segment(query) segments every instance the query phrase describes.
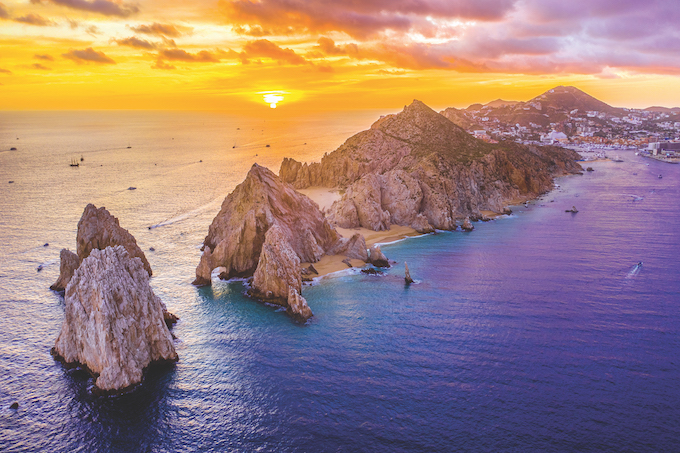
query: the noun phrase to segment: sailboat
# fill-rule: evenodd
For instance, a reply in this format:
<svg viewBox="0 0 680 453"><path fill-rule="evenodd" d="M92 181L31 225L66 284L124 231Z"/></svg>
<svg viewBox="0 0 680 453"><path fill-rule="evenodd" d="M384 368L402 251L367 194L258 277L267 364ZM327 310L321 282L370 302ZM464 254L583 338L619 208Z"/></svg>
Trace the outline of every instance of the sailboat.
<svg viewBox="0 0 680 453"><path fill-rule="evenodd" d="M71 159L71 161L70 166L73 167L79 167L79 163L77 159Z"/></svg>

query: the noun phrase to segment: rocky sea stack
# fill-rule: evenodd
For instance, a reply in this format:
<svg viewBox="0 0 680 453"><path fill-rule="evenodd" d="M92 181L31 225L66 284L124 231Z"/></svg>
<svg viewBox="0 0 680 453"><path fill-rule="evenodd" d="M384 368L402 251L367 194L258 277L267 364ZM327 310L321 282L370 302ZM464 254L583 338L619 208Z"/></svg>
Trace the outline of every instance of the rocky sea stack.
<svg viewBox="0 0 680 453"><path fill-rule="evenodd" d="M95 385L98 390L105 393L120 392L141 383L144 369L154 362L175 362L178 358L174 348L172 336L164 320L164 305L153 292L149 284L149 273L140 257L131 257L123 245L103 249L92 249L75 272L66 289L64 300L65 318L52 352L54 356L68 365L82 365L96 378Z"/></svg>
<svg viewBox="0 0 680 453"><path fill-rule="evenodd" d="M554 176L581 172L581 167L575 162L579 155L573 151L557 147L527 146L511 142L492 144L476 139L448 119L416 100L398 114L383 117L366 130L350 138L335 151L324 156L320 163L305 164L286 158L281 165L280 178L298 188L316 186L346 189L344 195L331 206L329 217L331 223L346 228L363 227L375 230L387 229L392 224L410 226L422 233L436 229L453 230L465 217L482 218L482 211L503 212L509 201L533 198L552 189Z"/></svg>
<svg viewBox="0 0 680 453"><path fill-rule="evenodd" d="M72 275L83 260L95 249L102 250L109 246L123 246L131 257L139 257L150 277L152 272L149 262L133 236L125 229L121 227L117 218L112 215L104 207L98 208L92 204L88 204L85 209L78 223L76 241L77 250L76 254L64 248L61 253L60 275L58 279L50 288L56 291L64 291L69 282Z"/></svg>
<svg viewBox="0 0 680 453"><path fill-rule="evenodd" d="M267 168L254 164L243 182L236 187L233 192L226 197L219 212L212 222L204 242L204 252L197 270L194 285L202 286L211 284L211 271L219 267L224 267L225 271L220 275L226 279L237 277L251 277L256 271L267 231L276 223L281 233L301 262L316 262L337 242L340 237L327 221L316 203L304 195L297 192Z"/></svg>

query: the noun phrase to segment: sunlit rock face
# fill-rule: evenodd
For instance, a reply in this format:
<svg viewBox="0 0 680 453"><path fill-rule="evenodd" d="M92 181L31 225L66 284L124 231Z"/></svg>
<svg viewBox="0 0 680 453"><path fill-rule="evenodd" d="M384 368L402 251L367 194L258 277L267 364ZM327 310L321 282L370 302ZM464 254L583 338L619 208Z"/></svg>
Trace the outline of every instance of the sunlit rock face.
<svg viewBox="0 0 680 453"><path fill-rule="evenodd" d="M204 242L204 252L196 272L195 285L210 285L210 272L219 266L227 269L221 274L225 278L252 276L257 268L266 234L273 225L277 224L280 232L301 262L316 262L341 238L324 217L317 204L304 195L297 192L267 168L254 164L244 181L235 188L233 192L226 197L219 212L212 222Z"/></svg>
<svg viewBox="0 0 680 453"><path fill-rule="evenodd" d="M353 136L335 151L324 156L320 163L304 164L285 158L279 173L282 180L298 188L313 186L346 188L343 197L332 206L329 216L331 222L345 228L360 227L381 231L391 224L410 226L419 231L430 231L434 228L451 230L456 228L456 221L467 217L480 218L483 210L502 212L510 199L534 197L551 189L554 176L582 171L576 161L579 157L575 152L557 147L526 146L514 143L489 144L473 137L443 116L435 112L420 101L415 101L399 113L381 118L369 129Z"/></svg>
<svg viewBox="0 0 680 453"><path fill-rule="evenodd" d="M149 262L133 236L125 229L120 227L118 219L110 214L104 207L98 209L92 204L88 204L85 209L81 218L78 224L77 240L77 254L81 260L85 259L94 249L102 250L107 247L120 245L123 246L131 257L139 257L142 263L149 276L153 275Z"/></svg>
<svg viewBox="0 0 680 453"><path fill-rule="evenodd" d="M103 250L93 249L76 270L66 289L64 300L65 318L52 352L58 358L68 364L85 366L96 378L95 385L98 390L104 392L121 392L142 382L144 368L155 362L172 362L178 359L164 316L164 305L150 287L148 273L139 257L131 257L123 246L108 247Z"/></svg>
<svg viewBox="0 0 680 453"><path fill-rule="evenodd" d="M50 288L60 292L66 288L71 277L81 261L88 257L92 250L97 249L102 250L107 247L120 245L124 247L130 256L139 258L150 277L152 272L149 262L133 236L125 229L121 227L117 218L109 213L104 207L98 208L92 204L88 204L85 208L77 227L76 246L76 255L65 249L60 254L61 261L59 278Z"/></svg>
<svg viewBox="0 0 680 453"><path fill-rule="evenodd" d="M281 305L286 307L289 296L289 288L295 289L299 295L302 283L301 275L300 259L289 244L279 224L274 224L266 233L265 240L260 255L257 268L254 274L250 294L255 297Z"/></svg>

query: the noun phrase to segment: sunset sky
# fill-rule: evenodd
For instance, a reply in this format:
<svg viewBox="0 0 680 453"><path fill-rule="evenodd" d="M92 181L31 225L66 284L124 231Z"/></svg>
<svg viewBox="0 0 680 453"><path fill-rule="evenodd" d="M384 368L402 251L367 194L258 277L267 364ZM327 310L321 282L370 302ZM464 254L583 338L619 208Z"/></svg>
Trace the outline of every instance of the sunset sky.
<svg viewBox="0 0 680 453"><path fill-rule="evenodd" d="M115 0L2 0L0 7L0 109L184 109L250 111L269 108L273 98L279 109L299 111L364 108L396 108L417 98L434 107L464 106L496 99L527 100L556 85L574 85L608 103L619 107L680 106L680 9L676 0L338 0L143 0L130 2Z"/></svg>

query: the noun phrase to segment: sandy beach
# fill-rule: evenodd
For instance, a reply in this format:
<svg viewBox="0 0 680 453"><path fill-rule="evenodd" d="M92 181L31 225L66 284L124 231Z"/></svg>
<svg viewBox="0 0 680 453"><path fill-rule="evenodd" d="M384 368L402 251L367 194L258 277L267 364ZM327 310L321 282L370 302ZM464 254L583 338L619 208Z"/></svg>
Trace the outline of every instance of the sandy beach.
<svg viewBox="0 0 680 453"><path fill-rule="evenodd" d="M410 227L395 225L391 225L390 230L380 231L375 231L364 228L356 228L348 229L336 227L337 232L344 237L348 238L357 233L363 234L368 248L375 244L379 244L393 242L407 237L418 236L419 234L416 230ZM341 198L340 189L335 188L315 187L297 190L307 196L317 203L322 211L327 211L331 206L333 202ZM319 276L348 269L348 265L342 261L347 257L340 255L326 255L318 262L313 264L315 269L319 272ZM367 264L363 261L354 259L350 261L353 267L362 267ZM308 267L311 263L301 263L303 267Z"/></svg>

